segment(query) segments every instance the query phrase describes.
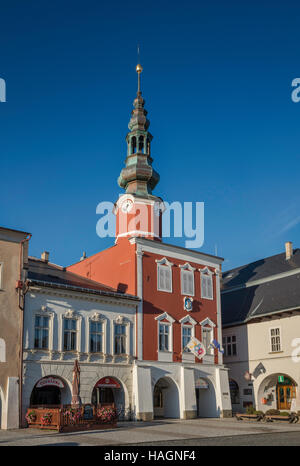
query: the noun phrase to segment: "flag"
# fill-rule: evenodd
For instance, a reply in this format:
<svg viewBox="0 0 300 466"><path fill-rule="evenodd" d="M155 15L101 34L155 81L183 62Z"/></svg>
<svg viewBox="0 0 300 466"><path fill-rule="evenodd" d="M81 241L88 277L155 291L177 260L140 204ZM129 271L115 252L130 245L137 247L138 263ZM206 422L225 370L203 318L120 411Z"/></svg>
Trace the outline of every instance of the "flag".
<svg viewBox="0 0 300 466"><path fill-rule="evenodd" d="M206 352L205 348L202 342L201 342L197 339L194 337L192 337L186 346L197 358L202 359Z"/></svg>
<svg viewBox="0 0 300 466"><path fill-rule="evenodd" d="M214 339L210 345L212 348L217 349L223 354L224 354L224 349L222 348L221 350L221 346L220 343L216 340Z"/></svg>

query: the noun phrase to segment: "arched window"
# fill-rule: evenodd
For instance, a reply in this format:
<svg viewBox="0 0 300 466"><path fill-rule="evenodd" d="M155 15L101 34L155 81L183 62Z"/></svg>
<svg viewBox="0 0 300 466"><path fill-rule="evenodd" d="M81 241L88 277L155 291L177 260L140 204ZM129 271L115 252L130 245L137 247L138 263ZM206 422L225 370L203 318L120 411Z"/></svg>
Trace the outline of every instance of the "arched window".
<svg viewBox="0 0 300 466"><path fill-rule="evenodd" d="M136 151L136 138L134 135L131 139L131 154L134 154Z"/></svg>
<svg viewBox="0 0 300 466"><path fill-rule="evenodd" d="M144 138L143 136L139 136L139 140L138 149L139 152L143 152L144 146Z"/></svg>

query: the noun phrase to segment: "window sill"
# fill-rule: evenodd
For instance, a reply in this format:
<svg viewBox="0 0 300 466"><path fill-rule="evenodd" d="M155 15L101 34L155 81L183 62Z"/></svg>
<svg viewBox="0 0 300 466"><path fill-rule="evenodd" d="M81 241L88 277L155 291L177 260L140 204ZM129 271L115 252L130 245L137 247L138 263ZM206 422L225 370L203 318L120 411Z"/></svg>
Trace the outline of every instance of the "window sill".
<svg viewBox="0 0 300 466"><path fill-rule="evenodd" d="M275 354L282 353L285 351L281 350L279 351L271 351L267 354Z"/></svg>
<svg viewBox="0 0 300 466"><path fill-rule="evenodd" d="M174 292L172 290L168 290L160 289L158 287L157 291L165 292L170 293Z"/></svg>

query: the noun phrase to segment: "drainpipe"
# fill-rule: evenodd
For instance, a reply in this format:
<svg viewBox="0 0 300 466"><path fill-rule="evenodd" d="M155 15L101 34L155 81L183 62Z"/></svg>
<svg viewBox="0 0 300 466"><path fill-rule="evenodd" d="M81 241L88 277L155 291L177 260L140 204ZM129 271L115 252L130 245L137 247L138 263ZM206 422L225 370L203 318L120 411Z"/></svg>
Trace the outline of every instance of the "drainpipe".
<svg viewBox="0 0 300 466"><path fill-rule="evenodd" d="M24 318L25 300L25 296L28 290L28 283L24 284L22 280L23 260L23 251L24 243L30 240L32 236L30 233L25 239L20 242L19 271L19 280L17 284L19 303L19 307L22 312L21 322L20 327L20 354L19 379L19 428L22 427L23 422L22 419L22 386L23 364L23 340ZM21 297L22 299L22 306L21 303Z"/></svg>

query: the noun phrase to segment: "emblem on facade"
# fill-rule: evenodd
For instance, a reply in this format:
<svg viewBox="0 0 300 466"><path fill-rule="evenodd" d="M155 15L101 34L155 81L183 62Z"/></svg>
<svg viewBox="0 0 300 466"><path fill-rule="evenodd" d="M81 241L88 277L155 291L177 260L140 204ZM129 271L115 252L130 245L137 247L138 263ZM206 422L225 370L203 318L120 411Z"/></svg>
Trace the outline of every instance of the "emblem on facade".
<svg viewBox="0 0 300 466"><path fill-rule="evenodd" d="M184 309L189 312L192 311L193 305L193 298L189 297L184 297Z"/></svg>

